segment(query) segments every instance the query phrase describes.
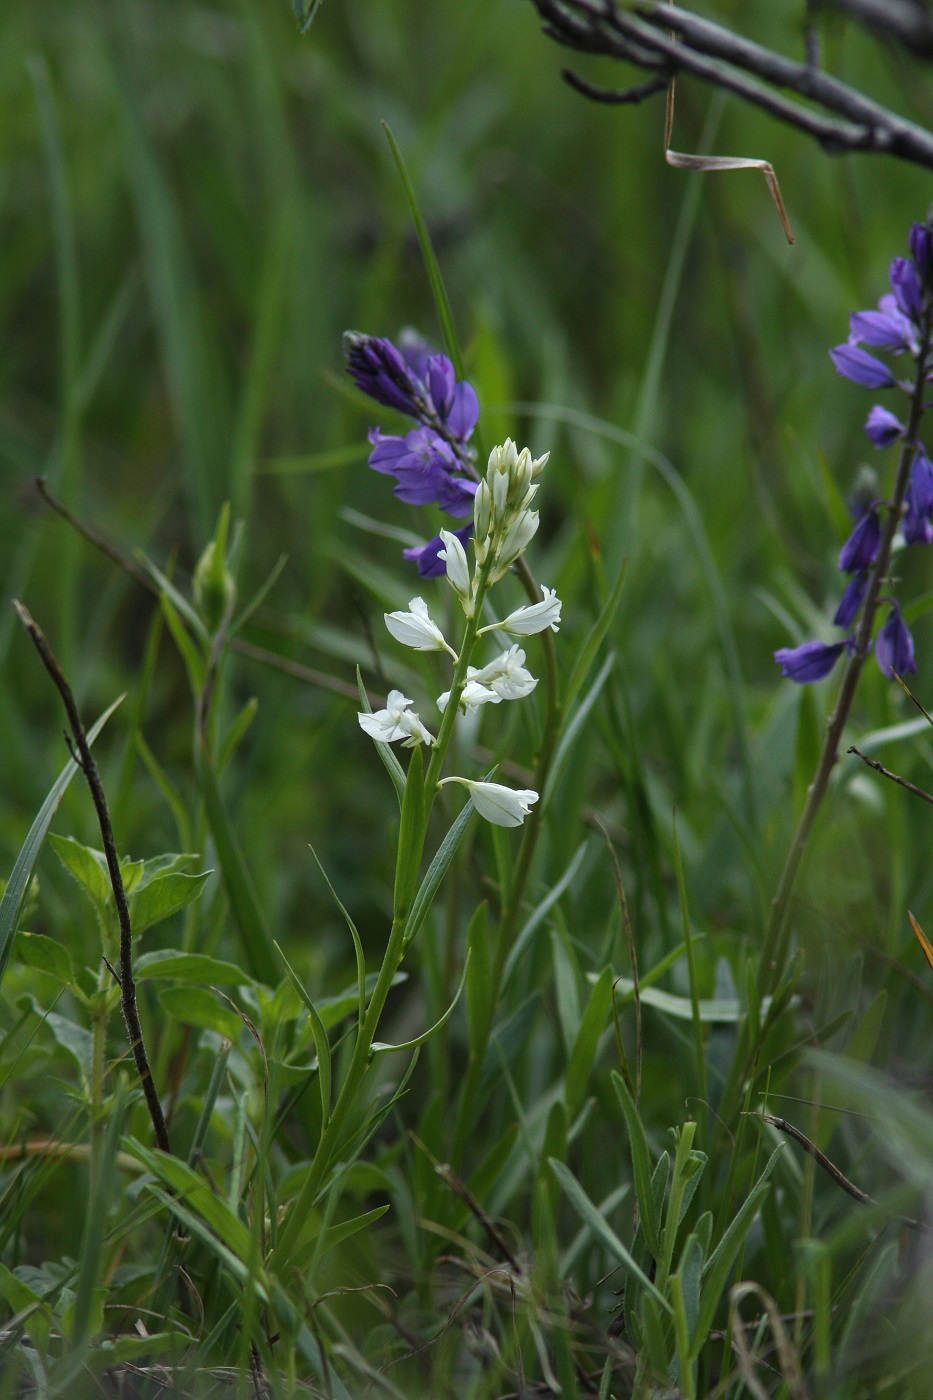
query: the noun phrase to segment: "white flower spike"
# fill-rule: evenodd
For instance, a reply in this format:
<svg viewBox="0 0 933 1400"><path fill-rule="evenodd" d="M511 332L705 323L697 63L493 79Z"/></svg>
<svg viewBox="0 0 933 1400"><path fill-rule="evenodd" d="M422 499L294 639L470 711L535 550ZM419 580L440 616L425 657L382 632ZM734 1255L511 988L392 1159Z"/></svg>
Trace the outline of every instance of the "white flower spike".
<svg viewBox="0 0 933 1400"><path fill-rule="evenodd" d="M445 650L457 661L457 655L447 642L438 626L431 618L426 604L420 596L410 600L409 611L398 611L385 614L385 623L391 635L402 644L418 651Z"/></svg>
<svg viewBox="0 0 933 1400"><path fill-rule="evenodd" d="M359 725L370 737L379 742L390 743L401 741L403 747L412 748L422 742L431 746L435 740L411 708L414 702L397 690L391 690L388 695L386 708L373 713L358 712Z"/></svg>
<svg viewBox="0 0 933 1400"><path fill-rule="evenodd" d="M530 808L538 799L538 794L532 790L513 790L503 785L472 780L461 777L451 777L443 780L439 786L449 782L459 783L467 787L478 813L492 824L505 827L518 827L530 813Z"/></svg>
<svg viewBox="0 0 933 1400"><path fill-rule="evenodd" d="M537 679L524 668L525 652L516 644L481 669L468 668L468 682L492 689L497 700L521 699L530 694L537 684Z"/></svg>
<svg viewBox="0 0 933 1400"><path fill-rule="evenodd" d="M480 630L480 634L495 630L502 630L513 636L528 636L541 632L550 627L553 632L558 632L560 623L562 603L554 590L542 585L543 601L539 603L522 607L511 613L501 622L487 625Z"/></svg>

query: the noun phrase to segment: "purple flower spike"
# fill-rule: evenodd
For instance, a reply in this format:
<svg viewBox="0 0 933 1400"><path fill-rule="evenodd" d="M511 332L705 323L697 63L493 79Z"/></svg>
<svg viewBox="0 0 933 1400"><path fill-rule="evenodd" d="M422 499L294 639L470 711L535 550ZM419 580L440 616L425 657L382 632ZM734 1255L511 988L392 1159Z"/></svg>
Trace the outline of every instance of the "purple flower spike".
<svg viewBox="0 0 933 1400"><path fill-rule="evenodd" d="M889 369L881 361L855 346L845 344L836 347L829 352L838 373L843 376L867 388L878 389L894 386L895 381Z"/></svg>
<svg viewBox="0 0 933 1400"><path fill-rule="evenodd" d="M817 681L829 674L841 654L849 646L847 641L831 644L825 644L818 641L809 641L795 648L783 648L774 652L774 659L781 667L783 677L788 678L798 684L804 684Z"/></svg>
<svg viewBox="0 0 933 1400"><path fill-rule="evenodd" d="M915 322L919 320L922 313L922 292L915 267L910 260L902 258L893 258L890 271L890 282L893 295L901 312L911 320Z"/></svg>
<svg viewBox="0 0 933 1400"><path fill-rule="evenodd" d="M871 509L863 516L842 548L839 557L839 568L842 572L855 573L870 566L876 558L881 539L881 524L876 510Z"/></svg>
<svg viewBox="0 0 933 1400"><path fill-rule="evenodd" d="M447 425L453 435L461 442L466 442L472 434L479 417L479 402L475 390L467 381L459 381L454 391L452 407L447 418Z"/></svg>
<svg viewBox="0 0 933 1400"><path fill-rule="evenodd" d="M344 336L344 352L348 371L360 389L378 402L413 417L419 417L424 408L422 386L401 354L389 340L369 336L356 332L347 332Z"/></svg>
<svg viewBox="0 0 933 1400"><path fill-rule="evenodd" d="M403 558L417 564L420 577L443 577L446 573L446 563L439 558L439 553L446 547L440 536L436 536L425 545L403 550ZM471 521L470 524L452 532L460 541L465 548L472 533L473 525Z"/></svg>
<svg viewBox="0 0 933 1400"><path fill-rule="evenodd" d="M833 620L835 625L845 629L851 625L858 613L862 603L866 589L869 575L866 569L853 576L843 594Z"/></svg>
<svg viewBox="0 0 933 1400"><path fill-rule="evenodd" d="M890 612L876 639L875 655L883 675L890 677L893 673L902 676L916 671L913 640L909 631L903 620L898 604L892 598Z"/></svg>
<svg viewBox="0 0 933 1400"><path fill-rule="evenodd" d="M914 508L922 516L933 516L933 466L922 445L917 445L911 468L909 487Z"/></svg>
<svg viewBox="0 0 933 1400"><path fill-rule="evenodd" d="M933 228L926 224L915 223L912 227L909 237L910 250L920 278L929 288L933 282Z"/></svg>
<svg viewBox="0 0 933 1400"><path fill-rule="evenodd" d="M850 343L856 344L862 342L875 348L899 352L907 349L909 344L908 330L901 315L892 316L880 311L864 311L850 314Z"/></svg>
<svg viewBox="0 0 933 1400"><path fill-rule="evenodd" d="M895 416L883 407L876 405L870 411L865 426L865 433L876 448L883 448L889 446L905 433L903 426Z"/></svg>
<svg viewBox="0 0 933 1400"><path fill-rule="evenodd" d="M430 357L427 367L427 384L431 400L440 419L446 420L452 406L456 378L453 366L448 357L442 354L435 354Z"/></svg>

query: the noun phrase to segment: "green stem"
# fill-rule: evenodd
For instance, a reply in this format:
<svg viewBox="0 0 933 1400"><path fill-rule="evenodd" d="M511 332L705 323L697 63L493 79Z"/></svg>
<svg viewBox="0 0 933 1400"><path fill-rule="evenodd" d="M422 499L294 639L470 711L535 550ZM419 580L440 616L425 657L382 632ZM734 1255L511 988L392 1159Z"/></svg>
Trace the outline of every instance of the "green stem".
<svg viewBox="0 0 933 1400"><path fill-rule="evenodd" d="M294 1252L301 1228L314 1204L340 1142L345 1123L371 1062L371 1049L388 994L405 953L405 938L413 891L396 889L397 901L387 946L376 984L362 1025L359 1030L350 1064L330 1116L324 1128L307 1176L283 1223L274 1256L280 1270L286 1266ZM474 613L467 621L446 707L424 782L424 801L419 829L410 836L417 852L399 853L399 864L411 868L420 864L430 816L444 759L454 731L458 709L482 615L482 606L492 566L491 559L481 569L478 577Z"/></svg>
<svg viewBox="0 0 933 1400"><path fill-rule="evenodd" d="M830 718L822 751L785 863L772 904L765 932L759 967L759 985L763 993L772 989L780 980L786 962L790 905L796 879L821 805L828 789L832 772L838 760L841 739L851 711L862 669L868 656L872 630L890 560L894 538L901 519L903 502L917 445L916 439L924 408L924 392L931 335L930 316L928 312L919 354L909 422L905 433L892 496L876 561L870 577L854 648L846 666L835 708Z"/></svg>

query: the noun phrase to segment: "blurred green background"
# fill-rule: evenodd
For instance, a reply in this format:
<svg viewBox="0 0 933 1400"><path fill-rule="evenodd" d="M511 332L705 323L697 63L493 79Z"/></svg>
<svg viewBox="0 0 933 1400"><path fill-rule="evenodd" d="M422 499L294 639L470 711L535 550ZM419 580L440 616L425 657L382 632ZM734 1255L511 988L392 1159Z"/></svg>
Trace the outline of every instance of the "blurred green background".
<svg viewBox="0 0 933 1400"><path fill-rule="evenodd" d="M134 704L153 602L39 503L30 480L44 473L62 501L130 554L140 547L184 587L225 500L243 525L239 589L245 600L285 552L289 563L248 630L249 640L352 685L358 662L374 694L407 673L382 632L382 613L422 590L398 549L363 519L433 534L366 466L366 427L391 421L358 395L343 375L340 336L347 327L393 337L406 324L439 341L430 293L382 120L399 140L435 241L482 408L486 443L511 435L551 454L533 567L566 601L557 652L568 667L624 555L629 575L612 635L621 685L584 737L561 791L562 818L545 851L550 878L565 867L596 809L617 834L641 947L652 961L677 941L670 816L675 808L694 920L712 936L701 956L709 993L719 955L754 948L816 753L830 690L801 691L780 680L772 650L830 630L840 584L834 560L848 529L843 501L862 462L881 463L861 431L871 398L834 374L826 350L847 336L849 311L874 304L931 194L930 173L870 156L835 159L760 115L689 82L679 84L674 146L773 161L797 241L790 248L758 174L688 176L663 164L663 98L633 109L594 107L560 80L570 56L544 37L530 0L327 0L304 38L285 0L220 4L7 0L0 23L0 327L0 868L8 869L65 754L57 701L6 600L23 597L61 656L89 719L126 688ZM393 794L347 699L239 657L228 671L228 711L256 695L260 711L224 781L268 921L313 987L332 991L353 976L346 938L306 849L312 841L373 951L383 936L391 889ZM847 762L800 893L799 922L821 1023L858 1004L887 977L887 958L926 978L905 911L933 925L926 813ZM99 747L121 849L139 857L178 847L172 811L115 719ZM826 25L826 65L927 126L933 122L929 72L840 26ZM163 639L141 721L143 736L185 801L192 798L190 700L179 658ZM611 869L594 852L564 906L583 967L594 964L614 903ZM802 2L727 1L694 7L794 56L802 55ZM930 705L933 660L928 553L898 561L917 647L916 694ZM50 851L43 857L41 930L94 947L67 880ZM928 1067L927 1006L912 987L880 1055ZM856 714L857 737L914 716L904 697L869 667ZM917 735L879 749L881 760L924 783L933 764L929 740ZM683 1086L669 1081L660 1029L645 1070L671 1121L683 1114ZM87 795L73 784L56 829L94 840ZM204 936L220 953L233 947L218 894ZM609 86L627 78L608 63L580 57L578 71ZM520 735L514 761L528 765L533 745Z"/></svg>

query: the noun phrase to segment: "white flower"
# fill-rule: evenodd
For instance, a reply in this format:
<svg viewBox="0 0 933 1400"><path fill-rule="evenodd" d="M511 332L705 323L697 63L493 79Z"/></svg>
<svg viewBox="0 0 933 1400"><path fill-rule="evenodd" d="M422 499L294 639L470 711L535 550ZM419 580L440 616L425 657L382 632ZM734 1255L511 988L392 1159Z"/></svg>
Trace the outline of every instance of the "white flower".
<svg viewBox="0 0 933 1400"><path fill-rule="evenodd" d="M460 701L460 708L465 712L474 710L487 703L499 703L503 697L494 690L469 678L462 691ZM443 713L446 709L449 702L450 694L449 690L438 697L437 702L438 709Z"/></svg>
<svg viewBox="0 0 933 1400"><path fill-rule="evenodd" d="M387 708L370 714L358 711L358 719L361 729L376 741L390 743L401 741L404 747L412 748L423 742L430 746L434 742L433 737L420 720L416 713L409 708L415 703L397 690L392 690L387 697Z"/></svg>
<svg viewBox="0 0 933 1400"><path fill-rule="evenodd" d="M461 694L460 707L464 712L472 711L487 703L497 704L504 700L520 699L530 694L537 684L537 680L524 668L525 654L518 646L513 646L483 668L468 667L466 683ZM449 690L438 697L437 704L442 713L446 710L450 695Z"/></svg>
<svg viewBox="0 0 933 1400"><path fill-rule="evenodd" d="M559 628L562 604L555 591L542 585L543 601L539 603L522 607L509 614L503 621L488 625L480 630L480 634L494 630L502 630L513 636L529 636L540 632L549 627L556 633Z"/></svg>
<svg viewBox="0 0 933 1400"><path fill-rule="evenodd" d="M474 609L469 566L464 548L458 537L451 532L441 529L440 537L446 547L439 552L439 558L445 561L448 582L461 599L466 618L472 617Z"/></svg>
<svg viewBox="0 0 933 1400"><path fill-rule="evenodd" d="M469 789L476 811L492 824L507 827L515 827L522 824L531 807L538 799L538 794L532 790L514 790L499 784L471 780L460 777L452 777L442 780L440 786L447 782L457 782Z"/></svg>
<svg viewBox="0 0 933 1400"><path fill-rule="evenodd" d="M499 700L520 699L530 694L537 684L537 680L524 668L525 652L516 644L481 669L468 668L468 682L490 688Z"/></svg>
<svg viewBox="0 0 933 1400"><path fill-rule="evenodd" d="M426 604L420 596L410 600L408 612L398 611L385 614L385 623L391 635L402 644L419 651L445 650L456 660L456 654L446 641L440 629L430 617Z"/></svg>

